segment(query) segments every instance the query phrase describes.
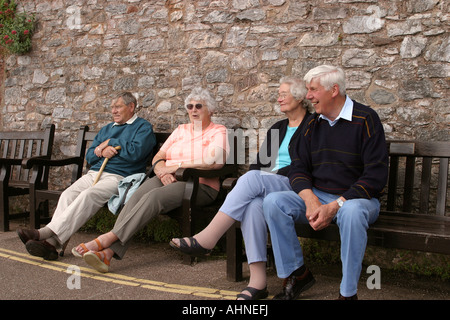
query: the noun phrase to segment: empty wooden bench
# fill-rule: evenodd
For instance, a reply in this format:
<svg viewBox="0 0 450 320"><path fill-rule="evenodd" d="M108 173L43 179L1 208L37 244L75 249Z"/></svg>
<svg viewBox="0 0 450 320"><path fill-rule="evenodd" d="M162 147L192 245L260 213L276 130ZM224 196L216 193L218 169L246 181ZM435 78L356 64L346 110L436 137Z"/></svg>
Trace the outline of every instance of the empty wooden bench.
<svg viewBox="0 0 450 320"><path fill-rule="evenodd" d="M368 228L368 244L382 247L412 250L446 254L450 254L450 220L448 200L449 162L450 156L450 142L406 141L397 141L388 141L389 155L389 175L386 195L381 200L382 206L378 220ZM243 260L242 237L238 224L227 233L227 278L232 281L240 281L242 277L242 264ZM338 226L333 224L322 230L316 232L308 225L301 225L296 225L297 234L301 237L340 241Z"/></svg>
<svg viewBox="0 0 450 320"><path fill-rule="evenodd" d="M9 198L15 196L30 194L30 183L43 187L47 187L49 170L46 166L41 167L36 171L30 171L26 164L38 159L50 158L52 151L54 138L55 126L52 124L46 126L45 130L39 131L19 131L0 132L0 165L1 169L0 176L0 231L9 231L9 225L10 216L9 207ZM22 216L25 214L19 214L14 217ZM25 167L21 166L25 163Z"/></svg>

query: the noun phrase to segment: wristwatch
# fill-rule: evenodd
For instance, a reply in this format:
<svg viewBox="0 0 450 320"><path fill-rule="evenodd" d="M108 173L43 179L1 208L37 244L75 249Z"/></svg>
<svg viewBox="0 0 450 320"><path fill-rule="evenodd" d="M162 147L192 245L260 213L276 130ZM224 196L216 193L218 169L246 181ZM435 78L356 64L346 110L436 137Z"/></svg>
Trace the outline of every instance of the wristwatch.
<svg viewBox="0 0 450 320"><path fill-rule="evenodd" d="M336 201L340 208L343 206L344 202L341 198L338 198Z"/></svg>

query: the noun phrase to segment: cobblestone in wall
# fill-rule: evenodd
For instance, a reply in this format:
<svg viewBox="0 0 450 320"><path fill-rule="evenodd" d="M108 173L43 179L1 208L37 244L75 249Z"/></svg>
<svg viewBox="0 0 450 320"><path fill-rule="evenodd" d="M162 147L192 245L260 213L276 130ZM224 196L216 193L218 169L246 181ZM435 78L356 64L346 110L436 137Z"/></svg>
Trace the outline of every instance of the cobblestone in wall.
<svg viewBox="0 0 450 320"><path fill-rule="evenodd" d="M382 120L388 137L433 140L448 140L450 131L449 91L450 61L449 9L448 1L428 0L308 0L222 0L210 1L74 0L38 1L18 1L20 9L36 14L38 24L33 39L33 51L26 55L5 57L0 119L0 130L32 130L43 127L48 123L56 123L56 154L73 154L77 128L88 123L92 130L97 130L111 120L109 106L112 96L121 90L130 90L139 96L139 115L151 121L157 131L169 131L188 120L183 105L184 98L194 86L202 85L213 92L220 106L213 119L229 128L238 127L257 132L268 127L282 116L276 102L278 82L283 75L303 75L312 67L325 63L342 66L346 72L349 96L376 109Z"/></svg>

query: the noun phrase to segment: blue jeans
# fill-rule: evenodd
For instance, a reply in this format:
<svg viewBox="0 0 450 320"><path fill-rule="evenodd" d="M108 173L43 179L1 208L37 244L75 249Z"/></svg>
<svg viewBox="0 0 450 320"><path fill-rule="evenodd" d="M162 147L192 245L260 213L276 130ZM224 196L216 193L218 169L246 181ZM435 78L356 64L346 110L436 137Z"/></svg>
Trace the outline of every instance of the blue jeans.
<svg viewBox="0 0 450 320"><path fill-rule="evenodd" d="M304 264L302 250L295 229L295 223L309 224L305 215L306 207L300 196L293 191L271 193L265 197L263 205L264 215L270 231L277 271L279 278L287 278L294 271ZM353 296L357 291L357 286L360 275L367 242L367 230L370 224L374 223L378 217L380 208L378 199L354 199L345 201L333 220L339 228L341 243L342 279L339 292L346 297ZM315 194L323 205L336 200L339 196L312 189Z"/></svg>
<svg viewBox="0 0 450 320"><path fill-rule="evenodd" d="M241 222L241 228L244 240L248 263L267 261L267 240L268 236L267 227L263 212L263 201L266 196L272 192L292 190L287 177L280 175L252 169L239 178L234 188L227 196L223 204L219 210L236 220Z"/></svg>

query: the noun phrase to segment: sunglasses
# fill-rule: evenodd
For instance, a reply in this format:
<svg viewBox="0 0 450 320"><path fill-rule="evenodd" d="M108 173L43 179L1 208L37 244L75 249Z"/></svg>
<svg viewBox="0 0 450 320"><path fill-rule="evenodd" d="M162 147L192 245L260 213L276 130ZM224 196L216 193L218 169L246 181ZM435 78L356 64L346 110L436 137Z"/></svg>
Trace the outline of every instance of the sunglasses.
<svg viewBox="0 0 450 320"><path fill-rule="evenodd" d="M200 109L204 106L201 104L194 104L196 105L191 104L187 104L186 106L188 110L192 110L195 106L196 109Z"/></svg>

